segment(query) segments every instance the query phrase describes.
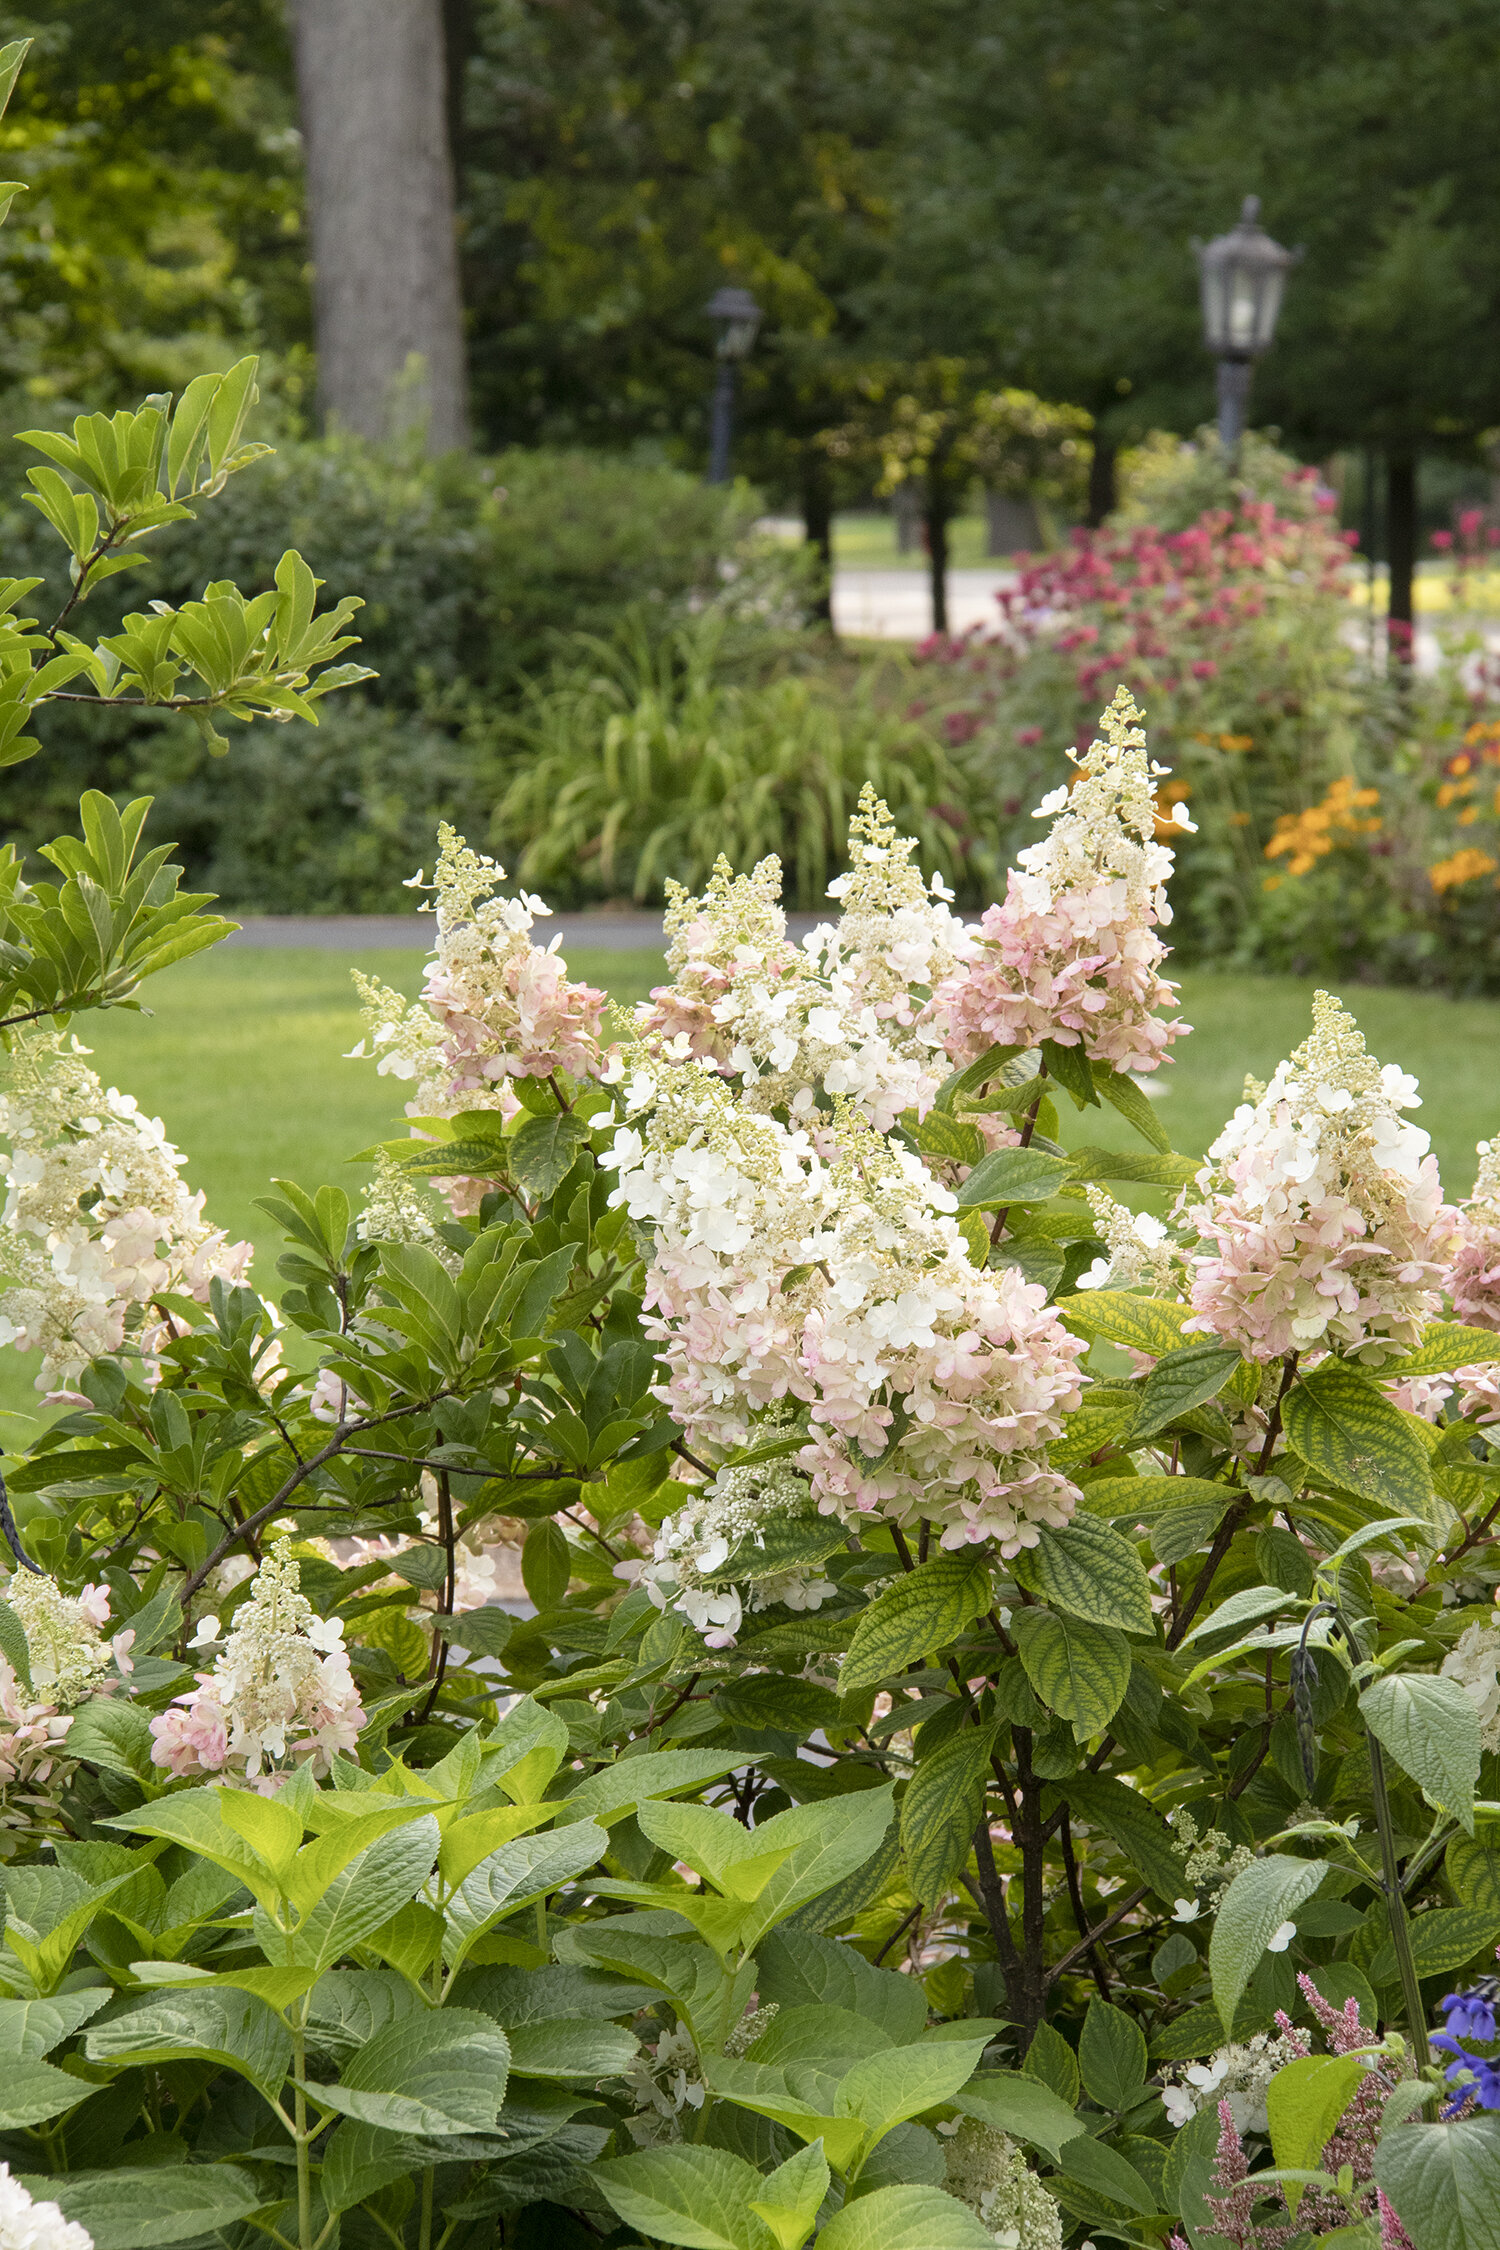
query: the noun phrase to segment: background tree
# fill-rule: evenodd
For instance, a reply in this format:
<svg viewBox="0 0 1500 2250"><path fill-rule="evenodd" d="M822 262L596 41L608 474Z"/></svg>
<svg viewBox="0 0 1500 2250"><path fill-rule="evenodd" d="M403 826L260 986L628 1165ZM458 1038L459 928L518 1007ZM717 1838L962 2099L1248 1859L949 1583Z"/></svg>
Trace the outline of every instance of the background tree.
<svg viewBox="0 0 1500 2250"><path fill-rule="evenodd" d="M462 445L467 439L466 370L455 233L454 184L448 137L449 93L441 0L297 0L294 21L313 255L319 401L325 415L367 437L382 438L403 422L421 421L434 453Z"/></svg>
<svg viewBox="0 0 1500 2250"><path fill-rule="evenodd" d="M0 36L35 33L28 64L4 121L3 174L27 183L0 241L0 388L24 392L9 415L12 422L35 421L51 401L115 407L142 391L173 388L257 345L264 351L262 384L296 406L309 342L295 110L284 26L272 0L45 0L33 9L0 11Z"/></svg>
<svg viewBox="0 0 1500 2250"><path fill-rule="evenodd" d="M864 471L883 495L909 485L918 491L931 588L932 631L943 634L948 630L947 587L950 524L964 506L976 481L1013 494L1041 487L1057 494L1078 486L1087 458L1088 416L1075 408L1054 408L1027 392L984 388L982 369L958 357L932 357L914 365L871 369L859 380L859 404L847 421L823 432L819 443L830 459Z"/></svg>

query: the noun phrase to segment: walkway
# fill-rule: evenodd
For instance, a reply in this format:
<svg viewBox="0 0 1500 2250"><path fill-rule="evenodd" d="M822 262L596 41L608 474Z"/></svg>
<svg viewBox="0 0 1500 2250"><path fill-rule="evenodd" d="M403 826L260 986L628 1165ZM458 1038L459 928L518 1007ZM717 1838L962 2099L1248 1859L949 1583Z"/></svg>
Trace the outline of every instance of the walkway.
<svg viewBox="0 0 1500 2250"><path fill-rule="evenodd" d="M833 612L836 629L848 637L920 641L931 631L931 599L928 573L922 568L839 568L834 571ZM977 626L988 631L996 622L995 592L1016 582L1016 572L998 563L987 568L950 570L948 577L949 629L958 634Z"/></svg>

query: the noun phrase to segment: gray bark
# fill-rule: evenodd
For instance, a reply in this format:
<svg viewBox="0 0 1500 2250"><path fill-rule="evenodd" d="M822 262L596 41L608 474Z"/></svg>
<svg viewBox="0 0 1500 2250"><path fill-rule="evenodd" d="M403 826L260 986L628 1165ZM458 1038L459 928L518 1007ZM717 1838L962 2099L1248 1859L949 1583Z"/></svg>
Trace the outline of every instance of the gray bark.
<svg viewBox="0 0 1500 2250"><path fill-rule="evenodd" d="M987 489L985 496L987 533L986 553L991 558L1003 557L1020 552L1034 552L1043 545L1035 503L1028 497L1018 497Z"/></svg>
<svg viewBox="0 0 1500 2250"><path fill-rule="evenodd" d="M433 454L467 443L466 381L455 227L453 170L447 128L442 0L294 0L296 54L313 255L319 403L326 419L375 440L421 422Z"/></svg>

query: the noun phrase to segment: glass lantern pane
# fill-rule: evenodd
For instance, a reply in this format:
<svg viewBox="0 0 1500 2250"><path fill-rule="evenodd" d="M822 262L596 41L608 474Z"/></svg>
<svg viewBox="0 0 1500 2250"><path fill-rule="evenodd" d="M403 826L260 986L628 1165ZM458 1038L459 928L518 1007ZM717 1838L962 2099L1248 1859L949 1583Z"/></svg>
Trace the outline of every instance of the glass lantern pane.
<svg viewBox="0 0 1500 2250"><path fill-rule="evenodd" d="M1268 268L1261 277L1259 292L1259 309L1255 343L1258 351L1268 350L1274 336L1285 283L1284 268Z"/></svg>
<svg viewBox="0 0 1500 2250"><path fill-rule="evenodd" d="M1258 314L1261 292L1257 285L1260 278L1252 269L1236 265L1229 270L1228 309L1227 327L1229 345L1236 351L1252 351L1258 348L1260 341Z"/></svg>

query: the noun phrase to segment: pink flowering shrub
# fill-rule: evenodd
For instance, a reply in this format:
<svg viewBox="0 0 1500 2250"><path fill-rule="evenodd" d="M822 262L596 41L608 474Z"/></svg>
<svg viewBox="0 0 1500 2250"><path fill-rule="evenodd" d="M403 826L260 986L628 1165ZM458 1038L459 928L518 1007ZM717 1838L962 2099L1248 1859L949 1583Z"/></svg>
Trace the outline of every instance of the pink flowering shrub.
<svg viewBox="0 0 1500 2250"><path fill-rule="evenodd" d="M1162 808L1188 803L1199 833L1181 838L1183 879L1175 892L1180 944L1189 954L1252 954L1262 902L1263 852L1279 816L1299 809L1346 769L1369 700L1347 629L1348 542L1331 523L1331 499L1302 504L1307 471L1283 509L1270 500L1210 511L1184 531L1164 532L1149 523L1075 532L1063 551L1023 560L1017 584L1000 593L994 630L924 644L923 701L951 741L977 812L998 815L1011 861L1024 841L1021 825L1034 799L1066 779L1065 752L1088 747L1101 691L1121 681L1150 713L1154 751L1173 776Z"/></svg>

